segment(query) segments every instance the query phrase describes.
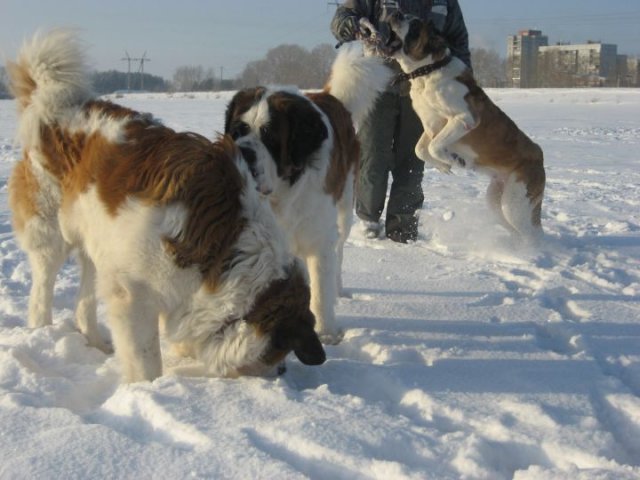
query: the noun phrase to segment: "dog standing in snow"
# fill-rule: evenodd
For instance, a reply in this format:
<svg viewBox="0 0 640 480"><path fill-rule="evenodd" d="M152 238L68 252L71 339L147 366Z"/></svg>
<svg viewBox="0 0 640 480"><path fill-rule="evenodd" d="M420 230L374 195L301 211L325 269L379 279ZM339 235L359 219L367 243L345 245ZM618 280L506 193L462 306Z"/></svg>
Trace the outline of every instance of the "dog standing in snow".
<svg viewBox="0 0 640 480"><path fill-rule="evenodd" d="M23 154L10 179L10 203L16 237L28 255L32 271L32 286L29 307L29 327L50 325L54 278L72 249L76 251L82 271L76 314L78 326L92 346L109 351L97 330L95 286L107 305L108 321L125 381L152 380L162 374L158 322L163 321L169 341L186 345L214 376L260 375L272 371L291 350L306 365L322 364L326 356L314 328L314 317L309 308L310 295L305 268L289 254L286 239L270 209L261 200L246 163L230 136L213 142L193 133L176 133L151 117L91 96L81 48L73 34L58 29L46 35L39 34L24 45L16 62L7 65L19 112L19 133ZM266 151L249 152L246 145L244 151L258 157Z"/></svg>
<svg viewBox="0 0 640 480"><path fill-rule="evenodd" d="M359 145L353 125L365 117L379 95L387 86L393 74L380 57L364 56L361 45L343 45L332 67L331 77L321 92L304 93L294 87L255 87L239 91L228 105L225 122L225 132L231 135L239 145L246 145L255 151L265 147L272 155L262 155L259 160L244 156L250 163L260 191L266 194L280 224L286 232L295 254L305 259L310 276L311 292L311 308L317 320L317 330L324 343L338 343L343 334L335 319L335 302L342 287L341 274L344 244L350 232L353 213L354 183L358 171Z"/></svg>

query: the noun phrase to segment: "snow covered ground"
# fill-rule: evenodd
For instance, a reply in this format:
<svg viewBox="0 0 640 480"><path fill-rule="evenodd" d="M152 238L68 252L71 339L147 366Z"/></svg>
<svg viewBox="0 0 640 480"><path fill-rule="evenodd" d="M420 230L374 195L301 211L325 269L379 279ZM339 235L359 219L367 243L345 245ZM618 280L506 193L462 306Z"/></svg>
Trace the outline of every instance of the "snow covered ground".
<svg viewBox="0 0 640 480"><path fill-rule="evenodd" d="M78 278L74 264L69 261L58 278L53 326L31 332L25 326L30 279L28 263L12 237L5 182L20 151L13 143L16 128L15 103L0 100L0 478L96 478L459 479L640 479L640 90L489 90L489 95L545 149L548 181L542 216L548 239L539 251L514 251L505 232L491 224L483 198L488 180L469 172L447 177L429 169L424 180L426 202L421 218L421 238L412 246L364 238L356 224L345 253L345 283L353 298L340 300L336 312L347 333L341 345L327 348L327 364L312 369L290 358L288 373L275 380L252 378L225 380L188 376L181 360L166 358L177 369L154 382L119 386L116 360L86 346L71 319ZM224 108L231 94L181 95L143 94L114 100L154 114L173 128L194 130L211 137L222 128Z"/></svg>

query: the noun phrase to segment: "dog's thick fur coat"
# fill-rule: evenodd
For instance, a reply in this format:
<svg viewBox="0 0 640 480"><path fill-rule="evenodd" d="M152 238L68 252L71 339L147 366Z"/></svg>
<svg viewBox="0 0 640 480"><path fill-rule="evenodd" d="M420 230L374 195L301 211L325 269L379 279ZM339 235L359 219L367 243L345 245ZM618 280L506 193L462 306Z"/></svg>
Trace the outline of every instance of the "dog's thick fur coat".
<svg viewBox="0 0 640 480"><path fill-rule="evenodd" d="M355 177L358 171L359 145L353 125L365 118L378 96L388 86L392 73L381 58L363 55L362 45L343 45L334 63L330 77L323 91L305 94L295 88L263 87L248 88L237 93L227 108L225 132L231 134L241 146L245 145L254 150L267 149L274 160L266 163L252 162L252 170L262 192L266 193L280 223L287 233L295 254L306 260L311 282L311 308L317 319L317 328L322 340L329 344L340 340L342 332L335 320L334 304L342 288L341 271L344 244L351 230Z"/></svg>
<svg viewBox="0 0 640 480"><path fill-rule="evenodd" d="M545 185L545 173L542 150L501 110L491 100L478 85L468 67L460 60L454 57L441 68L428 74L412 78L410 94L413 106L423 125L424 133L416 146L416 153L419 158L444 172L449 172L453 165L476 169L490 175L492 179L487 192L488 203L502 224L526 242L536 243L543 235L541 224L541 207ZM432 25L417 18L396 13L390 20L391 28L403 45L393 55L408 74L447 58L450 54L443 39Z"/></svg>
<svg viewBox="0 0 640 480"><path fill-rule="evenodd" d="M125 381L151 380L162 374L159 322L163 322L169 341L184 345L203 362L211 375L265 374L293 350L303 363L320 364L326 357L313 328L315 319L309 309L310 295L304 268L289 255L286 240L270 209L260 200L252 177L234 142L228 136L213 142L193 133L177 133L148 115L91 97L82 51L73 33L60 30L38 35L24 45L16 62L8 65L11 87L18 102L23 159L17 163L10 182L10 203L16 237L28 255L33 274L29 310L29 327L42 327L52 322L52 300L55 275L71 251L75 249L82 271L76 314L79 329L87 336L90 345L109 351L97 330L95 289L106 303L113 342Z"/></svg>

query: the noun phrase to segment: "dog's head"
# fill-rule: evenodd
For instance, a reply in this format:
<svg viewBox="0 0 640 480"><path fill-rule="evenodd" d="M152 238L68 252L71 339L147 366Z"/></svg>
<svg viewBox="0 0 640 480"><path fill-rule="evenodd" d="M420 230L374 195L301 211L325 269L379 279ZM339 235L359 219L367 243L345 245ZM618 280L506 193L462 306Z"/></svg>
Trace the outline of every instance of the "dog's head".
<svg viewBox="0 0 640 480"><path fill-rule="evenodd" d="M283 181L292 186L302 174L313 162L313 156L328 138L328 129L319 110L307 98L296 91L279 90L271 91L260 86L239 91L228 105L225 117L225 132L232 136L241 149L246 146L255 150L258 145L262 144L270 154L272 162L262 162L258 157L252 170L260 191L274 189L279 181Z"/></svg>
<svg viewBox="0 0 640 480"><path fill-rule="evenodd" d="M426 22L415 16L410 15L406 15L399 11L389 16L387 20L392 32L390 43L391 47L388 53L392 56L399 60L408 60L411 62L421 62L428 59L437 60L444 56L447 48L446 43L443 37L431 21Z"/></svg>
<svg viewBox="0 0 640 480"><path fill-rule="evenodd" d="M272 282L267 289L260 294L250 312L246 317L247 324L254 329L259 337L268 339L265 349L260 357L258 365L248 366L239 370L240 374L261 374L260 370L272 369L280 364L289 352L293 352L298 359L305 365L321 365L326 359L326 355L318 336L314 330L315 318L309 308L310 298L310 292L304 269L299 260L295 260L290 267L287 276L283 279Z"/></svg>

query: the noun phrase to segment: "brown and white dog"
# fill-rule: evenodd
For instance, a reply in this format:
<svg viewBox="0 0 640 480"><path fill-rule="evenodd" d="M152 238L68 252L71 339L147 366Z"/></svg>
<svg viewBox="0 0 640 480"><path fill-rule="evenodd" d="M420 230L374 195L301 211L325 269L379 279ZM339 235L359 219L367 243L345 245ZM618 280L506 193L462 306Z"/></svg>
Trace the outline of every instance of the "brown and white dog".
<svg viewBox="0 0 640 480"><path fill-rule="evenodd" d="M432 24L415 17L397 12L388 19L395 37L390 43L400 45L389 52L400 64L411 84L410 94L413 106L423 125L425 131L415 148L417 157L441 170L448 173L453 165L483 171L492 177L487 193L488 203L504 226L527 242L536 242L542 237L541 206L545 184L545 174L542 149L522 132L510 118L496 106L474 80L471 70L459 59L452 57L444 41Z"/></svg>
<svg viewBox="0 0 640 480"><path fill-rule="evenodd" d="M17 61L8 65L11 86L17 100L20 121L19 135L24 153L10 179L10 200L16 237L28 255L33 275L29 309L29 327L39 327L51 324L54 277L71 251L76 249L82 273L76 316L79 329L87 336L90 346L110 350L97 331L95 286L107 305L108 321L125 382L151 380L163 374L158 322L163 321L169 341L187 345L213 376L269 373L292 349L303 364L323 364L326 355L314 329L314 318L309 308L310 294L304 267L289 254L286 239L272 212L259 197L252 177L235 143L227 136L213 142L193 133L176 133L148 115L91 97L82 52L74 35L61 29L45 34L38 34L23 46Z"/></svg>
<svg viewBox="0 0 640 480"><path fill-rule="evenodd" d="M293 87L256 87L239 91L228 105L225 122L225 132L231 135L240 146L245 145L258 152L264 145L271 155L261 155L266 163L246 156L262 193L267 194L271 205L280 223L288 234L289 240L295 254L305 259L311 281L311 308L317 320L317 329L324 343L338 343L343 333L336 323L334 308L337 296L342 289L341 274L343 246L351 230L355 178L359 157L359 145L353 125L362 120L391 79L392 73L380 57L364 56L361 44L343 45L333 65L330 79L322 92L304 93Z"/></svg>

